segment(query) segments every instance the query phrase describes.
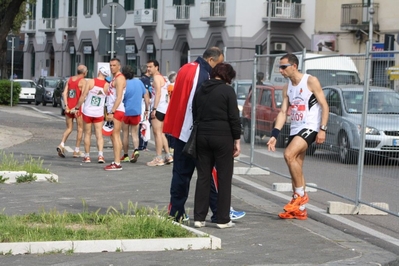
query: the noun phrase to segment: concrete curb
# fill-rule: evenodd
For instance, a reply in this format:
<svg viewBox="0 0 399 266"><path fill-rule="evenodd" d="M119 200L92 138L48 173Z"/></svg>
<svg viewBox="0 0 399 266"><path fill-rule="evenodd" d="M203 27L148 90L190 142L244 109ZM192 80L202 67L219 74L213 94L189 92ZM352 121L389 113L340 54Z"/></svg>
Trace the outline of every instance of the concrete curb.
<svg viewBox="0 0 399 266"><path fill-rule="evenodd" d="M2 178L4 179L8 179L3 183L8 184L17 183L16 179L21 176L29 174L25 171L0 171L0 176L4 177ZM36 182L41 182L45 181L52 182L58 182L59 178L58 179L58 175L54 174L55 173L45 174L34 173L32 174L37 177Z"/></svg>
<svg viewBox="0 0 399 266"><path fill-rule="evenodd" d="M194 238L184 238L140 239L103 240L68 241L29 242L0 243L0 254L14 255L23 254L65 253L90 253L113 252L126 252L149 251L183 250L221 249L221 239L211 235L206 234L190 227L176 223L198 236Z"/></svg>

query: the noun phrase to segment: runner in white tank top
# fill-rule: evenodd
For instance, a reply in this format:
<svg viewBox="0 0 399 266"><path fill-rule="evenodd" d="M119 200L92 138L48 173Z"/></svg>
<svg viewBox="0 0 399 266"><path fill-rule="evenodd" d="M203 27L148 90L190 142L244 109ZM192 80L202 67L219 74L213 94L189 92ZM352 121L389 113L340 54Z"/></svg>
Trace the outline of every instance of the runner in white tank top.
<svg viewBox="0 0 399 266"><path fill-rule="evenodd" d="M100 117L104 116L104 108L105 104L106 94L104 90L104 86L106 81L95 78L94 81L94 87L90 89L85 99L82 112L87 116L92 117Z"/></svg>
<svg viewBox="0 0 399 266"><path fill-rule="evenodd" d="M280 64L279 69L282 76L289 79L289 83L283 87L283 102L279 113L276 119L275 126L271 133L271 137L267 144L268 150L275 151L276 141L285 122L288 112L290 106L291 108L291 123L290 135L284 155L291 177L293 192L293 197L291 201L283 207L284 211L277 215L282 219L296 219L303 220L307 219L306 203L310 200L305 190L305 180L303 172L303 164L307 149L315 140L317 145L325 142L329 110L322 88L317 78L309 75L300 73L298 69L299 60L294 54L287 54L280 58Z"/></svg>
<svg viewBox="0 0 399 266"><path fill-rule="evenodd" d="M120 75L122 75L122 73L117 74L119 75L114 76L109 86L109 89L107 97L107 110L110 114L117 98L117 93L115 85L115 79ZM114 111L118 111L125 112L125 108L123 102L123 97L125 90L125 88L123 88L123 90L122 101Z"/></svg>
<svg viewBox="0 0 399 266"><path fill-rule="evenodd" d="M305 128L314 130L318 132L319 130L321 119L321 109L314 94L309 90L307 85L309 76L308 74L304 74L298 85L294 86L290 80L289 80L287 93L291 109L291 122L290 135L292 136L297 134L301 130Z"/></svg>

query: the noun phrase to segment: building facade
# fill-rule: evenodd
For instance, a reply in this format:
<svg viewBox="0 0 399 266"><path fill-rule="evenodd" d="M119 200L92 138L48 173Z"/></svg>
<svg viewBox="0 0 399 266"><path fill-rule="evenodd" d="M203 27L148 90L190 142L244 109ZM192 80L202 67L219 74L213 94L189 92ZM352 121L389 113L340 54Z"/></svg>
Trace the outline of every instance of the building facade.
<svg viewBox="0 0 399 266"><path fill-rule="evenodd" d="M185 63L202 54L205 49L212 46L217 46L225 50L227 61L253 58L256 44L262 53L266 53L267 38L270 35L270 53L280 53L298 51L311 48L311 37L314 32L316 0L272 0L270 3L266 0L241 0L212 0L208 1L182 0L68 0L37 0L36 5L29 6L31 15L23 26L21 31L25 34L23 78L38 77L42 75L55 76L66 76L75 75L77 64L82 63L89 67L89 77L96 75L96 62L107 62L113 56L119 58L123 64L128 64L137 69L151 59L156 59L160 62L162 74L177 69ZM237 70L239 78L251 78L251 70L245 68ZM267 30L269 20L271 23L270 34ZM111 25L114 25L114 36L110 33L112 29ZM268 19L269 8L272 16ZM114 39L114 50L111 43Z"/></svg>

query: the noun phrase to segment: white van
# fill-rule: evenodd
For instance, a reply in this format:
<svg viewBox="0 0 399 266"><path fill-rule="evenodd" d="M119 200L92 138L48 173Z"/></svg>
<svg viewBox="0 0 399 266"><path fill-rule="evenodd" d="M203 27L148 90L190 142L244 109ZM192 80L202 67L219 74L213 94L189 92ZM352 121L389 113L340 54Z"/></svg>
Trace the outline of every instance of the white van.
<svg viewBox="0 0 399 266"><path fill-rule="evenodd" d="M348 56L322 57L326 55L318 54L306 53L304 64L304 72L301 68L302 55L297 55L299 62L298 68L300 72L309 74L318 78L322 87L329 85L352 84L359 84L360 80L357 68L352 59ZM281 55L275 58L270 80L273 84L280 85L286 84L287 80L280 74L279 69Z"/></svg>

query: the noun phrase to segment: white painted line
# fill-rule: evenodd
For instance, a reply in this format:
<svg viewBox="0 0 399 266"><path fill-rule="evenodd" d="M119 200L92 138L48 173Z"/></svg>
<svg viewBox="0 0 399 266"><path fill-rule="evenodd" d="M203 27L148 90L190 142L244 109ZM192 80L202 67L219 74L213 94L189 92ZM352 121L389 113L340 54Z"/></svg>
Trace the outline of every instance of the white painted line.
<svg viewBox="0 0 399 266"><path fill-rule="evenodd" d="M277 183L277 182L272 184L272 189L273 191L286 192L292 191L292 184L290 183ZM313 187L316 187L318 186L314 183L305 183L308 185L314 186L312 187L311 187L306 186L305 191L308 192L315 192L318 190L314 188Z"/></svg>
<svg viewBox="0 0 399 266"><path fill-rule="evenodd" d="M308 203L306 205L307 208L320 214L330 219L332 219L352 227L363 232L385 241L399 247L399 240L383 233L377 231L373 229L340 216L330 215L324 210ZM258 189L262 191L284 199L290 202L291 197L285 195L274 191L254 182L240 176L233 175L234 179L244 183Z"/></svg>
<svg viewBox="0 0 399 266"><path fill-rule="evenodd" d="M270 172L257 167L234 167L234 174L241 175L270 175Z"/></svg>

